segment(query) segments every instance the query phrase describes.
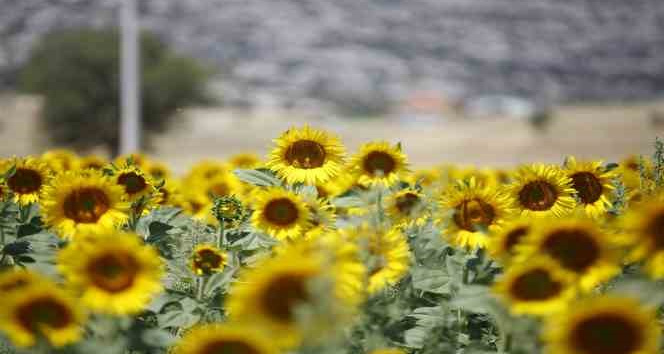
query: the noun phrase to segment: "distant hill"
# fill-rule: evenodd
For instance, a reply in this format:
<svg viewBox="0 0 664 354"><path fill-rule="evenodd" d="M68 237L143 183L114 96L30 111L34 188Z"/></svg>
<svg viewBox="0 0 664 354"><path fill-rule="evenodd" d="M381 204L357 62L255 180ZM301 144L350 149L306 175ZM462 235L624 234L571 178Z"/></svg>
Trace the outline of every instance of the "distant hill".
<svg viewBox="0 0 664 354"><path fill-rule="evenodd" d="M279 104L330 104L358 111L380 109L385 102L397 99L415 90L433 90L461 96L492 93L516 94L539 100L596 100L647 99L664 93L664 2L660 0L223 0L141 0L142 25L182 51L213 63L220 70L225 98L236 103L275 102ZM102 26L117 23L116 0L0 0L0 70L8 80L11 64L21 63L37 36L55 28L84 25Z"/></svg>

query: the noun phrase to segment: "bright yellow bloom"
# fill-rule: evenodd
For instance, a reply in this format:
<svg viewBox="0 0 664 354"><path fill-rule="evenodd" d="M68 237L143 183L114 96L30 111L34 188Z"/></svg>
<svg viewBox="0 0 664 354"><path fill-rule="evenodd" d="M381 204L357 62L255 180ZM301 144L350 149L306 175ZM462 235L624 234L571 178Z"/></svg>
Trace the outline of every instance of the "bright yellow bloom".
<svg viewBox="0 0 664 354"><path fill-rule="evenodd" d="M590 220L577 218L568 219L543 219L538 221L534 229L517 249L519 253L516 260L524 262L532 258L538 258L544 256L548 256L555 260L562 267L578 276L580 287L587 292L593 290L596 286L618 274L621 270L616 255L609 242L609 237L600 229L598 225Z"/></svg>
<svg viewBox="0 0 664 354"><path fill-rule="evenodd" d="M122 224L127 220L130 205L124 201L125 195L122 187L116 184L106 176L102 176L100 172L91 170L81 172L67 172L57 175L44 190L41 203L41 210L44 223L54 229L60 237L70 238L82 233L97 233L104 229L114 228Z"/></svg>
<svg viewBox="0 0 664 354"><path fill-rule="evenodd" d="M395 226L406 227L413 225L423 225L427 219L427 213L424 194L413 188L407 188L394 193L386 199L386 212Z"/></svg>
<svg viewBox="0 0 664 354"><path fill-rule="evenodd" d="M291 239L295 239L302 236L309 226L310 213L306 205L299 196L291 192L278 188L269 188L258 193L254 202L252 219L252 223L254 227L280 240Z"/></svg>
<svg viewBox="0 0 664 354"><path fill-rule="evenodd" d="M274 171L289 184L298 183L313 185L324 183L330 180L341 172L345 156L345 149L337 137L325 131L313 129L306 125L301 128L292 128L283 133L280 137L274 140L276 146L271 152L266 166Z"/></svg>
<svg viewBox="0 0 664 354"><path fill-rule="evenodd" d="M510 193L518 210L525 216L534 216L538 217L547 216L553 216L560 217L568 214L572 212L576 204L574 197L575 191L572 187L572 179L566 176L564 171L558 167L553 165L534 164L530 166L525 166L518 170L514 177L515 181L509 186Z"/></svg>
<svg viewBox="0 0 664 354"><path fill-rule="evenodd" d="M79 169L88 169L101 170L110 163L104 158L100 157L96 155L90 155L84 157L80 159L79 164Z"/></svg>
<svg viewBox="0 0 664 354"><path fill-rule="evenodd" d="M493 291L497 296L508 304L511 312L516 315L548 315L563 310L576 295L574 283L575 275L563 269L554 261L549 258L543 258L535 258L526 263L514 264L508 268L505 274L494 284Z"/></svg>
<svg viewBox="0 0 664 354"><path fill-rule="evenodd" d="M190 263L190 267L194 273L199 276L207 276L223 271L226 264L227 256L222 250L210 245L197 245L193 251Z"/></svg>
<svg viewBox="0 0 664 354"><path fill-rule="evenodd" d="M611 205L610 197L613 190L612 180L616 177L615 172L608 172L604 170L601 161L577 161L575 157L570 157L566 160L565 171L572 180L572 188L576 189L576 194L579 202L589 216L596 218L605 214L607 210Z"/></svg>
<svg viewBox="0 0 664 354"><path fill-rule="evenodd" d="M506 219L512 215L512 211L508 196L491 187L479 186L472 177L469 181L458 181L456 185L450 186L443 195L440 201L440 213L450 218L448 219L442 234L454 245L467 248L486 248L489 241L488 233L498 231Z"/></svg>
<svg viewBox="0 0 664 354"><path fill-rule="evenodd" d="M390 186L394 184L408 171L406 157L399 146L392 146L387 142L382 141L364 144L360 147L360 151L351 159L350 165L352 166L353 172L357 177L357 182L363 186L377 185Z"/></svg>
<svg viewBox="0 0 664 354"><path fill-rule="evenodd" d="M625 229L624 241L633 247L627 260L636 262L645 260L645 270L653 277L659 279L664 277L664 199L662 195L657 195L638 204L627 212L623 221L623 225Z"/></svg>
<svg viewBox="0 0 664 354"><path fill-rule="evenodd" d="M85 317L74 299L62 290L58 289L55 284L48 281L43 281L38 284L29 285L14 292L7 296L3 296L3 304L0 308L0 328L9 338L16 347L30 347L35 345L39 337L44 337L54 348L77 342L81 337L83 333L81 326L84 321Z"/></svg>
<svg viewBox="0 0 664 354"><path fill-rule="evenodd" d="M533 220L529 218L516 218L508 221L500 228L491 233L488 248L489 253L491 257L502 262L504 264L508 264L516 254L516 246L522 243L533 230Z"/></svg>
<svg viewBox="0 0 664 354"><path fill-rule="evenodd" d="M47 165L42 161L33 157L29 157L22 159L15 159L8 164L10 168L15 165L15 173L10 176L6 181L7 188L14 194L14 201L23 205L27 205L39 201L40 194L49 181L51 172Z"/></svg>
<svg viewBox="0 0 664 354"><path fill-rule="evenodd" d="M273 341L269 334L253 326L247 324L233 323L226 323L222 324L207 324L198 326L188 331L179 343L172 349L172 354L213 354L217 353L240 354L278 354L279 352L273 343Z"/></svg>
<svg viewBox="0 0 664 354"><path fill-rule="evenodd" d="M584 299L572 304L563 312L552 317L547 321L543 337L544 341L548 344L547 353L554 354L653 354L658 353L661 328L657 321L654 309L646 308L634 299L614 296L603 296Z"/></svg>
<svg viewBox="0 0 664 354"><path fill-rule="evenodd" d="M123 187L129 201L132 202L138 201L140 198L151 199L156 191L153 183L150 177L149 177L141 170L135 166L126 166L117 171L113 177L114 181L119 185Z"/></svg>
<svg viewBox="0 0 664 354"><path fill-rule="evenodd" d="M73 151L65 149L55 149L46 152L41 156L41 160L45 162L49 167L52 170L58 173L69 171L74 171L80 168L79 157Z"/></svg>
<svg viewBox="0 0 664 354"><path fill-rule="evenodd" d="M81 293L80 299L82 303L95 312L121 315L138 313L144 309L155 294L161 291L162 261L154 248L143 244L137 235L129 233L109 232L88 237L71 243L58 254L58 268L65 277L70 285Z"/></svg>
<svg viewBox="0 0 664 354"><path fill-rule="evenodd" d="M233 169L254 169L259 167L262 163L261 159L256 154L250 153L239 153L241 154L236 154L230 157L229 162Z"/></svg>
<svg viewBox="0 0 664 354"><path fill-rule="evenodd" d="M3 298L16 291L20 290L29 286L43 283L47 281L46 278L37 273L23 269L16 269L5 271L0 273L0 297Z"/></svg>

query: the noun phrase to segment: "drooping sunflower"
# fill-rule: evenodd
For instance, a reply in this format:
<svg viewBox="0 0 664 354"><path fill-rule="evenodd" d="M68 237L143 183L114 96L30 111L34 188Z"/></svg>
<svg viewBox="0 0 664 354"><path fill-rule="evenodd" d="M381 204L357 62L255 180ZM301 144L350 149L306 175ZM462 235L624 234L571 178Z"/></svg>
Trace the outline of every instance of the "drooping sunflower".
<svg viewBox="0 0 664 354"><path fill-rule="evenodd" d="M291 184L300 182L305 184L312 185L324 183L330 180L341 172L345 156L345 149L337 137L325 131L313 129L306 125L301 128L292 128L283 133L280 137L274 140L275 146L268 158L267 167L274 171L282 178Z"/></svg>
<svg viewBox="0 0 664 354"><path fill-rule="evenodd" d="M11 162L9 167L15 166L15 171L6 181L7 188L14 194L14 201L23 205L27 205L39 201L40 194L47 184L50 177L50 170L46 164L39 159L32 157L15 159Z"/></svg>
<svg viewBox="0 0 664 354"><path fill-rule="evenodd" d="M203 245L197 245L193 251L190 262L190 267L193 273L199 276L208 276L223 271L226 264L227 258L225 252L211 245L201 244Z"/></svg>
<svg viewBox="0 0 664 354"><path fill-rule="evenodd" d="M659 279L664 277L664 199L662 195L657 195L636 205L628 211L624 218L623 223L625 230L625 242L631 246L631 250L627 260L636 262L645 260L645 270L653 277Z"/></svg>
<svg viewBox="0 0 664 354"><path fill-rule="evenodd" d="M391 195L386 201L386 212L395 226L406 227L413 225L423 225L427 219L425 199L425 195L416 189L408 187L410 188L403 189Z"/></svg>
<svg viewBox="0 0 664 354"><path fill-rule="evenodd" d="M237 323L216 323L214 324L206 324L195 327L187 332L180 342L176 344L172 351L173 354L213 354L217 353L240 354L277 354L278 350L273 344L273 340L269 335L257 327L245 324Z"/></svg>
<svg viewBox="0 0 664 354"><path fill-rule="evenodd" d="M512 215L509 197L493 187L487 187L478 185L473 177L469 180L457 181L456 185L450 186L442 196L439 204L441 213L449 218L443 231L443 236L447 238L449 242L459 247L472 248L486 248L489 241L488 232L494 232L498 230L507 218Z"/></svg>
<svg viewBox="0 0 664 354"><path fill-rule="evenodd" d="M533 230L533 220L529 218L516 218L508 221L499 229L491 233L488 248L489 254L493 258L500 261L504 264L508 264L515 255L516 253L516 246L522 243Z"/></svg>
<svg viewBox="0 0 664 354"><path fill-rule="evenodd" d="M11 293L29 286L42 283L47 281L46 278L35 272L22 269L14 269L16 270L11 270L0 273L0 294L3 298Z"/></svg>
<svg viewBox="0 0 664 354"><path fill-rule="evenodd" d="M548 347L548 353L555 354L635 354L658 353L661 328L656 319L655 311L645 307L637 301L630 298L614 296L602 296L579 300L571 305L563 312L551 317L546 323L543 338Z"/></svg>
<svg viewBox="0 0 664 354"><path fill-rule="evenodd" d="M554 165L535 164L530 166L524 166L517 171L514 176L514 182L508 187L514 201L515 205L524 216L553 216L560 217L569 214L575 208L576 202L574 198L575 191L572 187L572 179L567 176L563 170Z"/></svg>
<svg viewBox="0 0 664 354"><path fill-rule="evenodd" d="M375 229L364 224L352 229L343 229L339 231L342 236L357 243L363 247L368 257L365 261L368 269L368 281L367 292L371 295L377 293L382 290L399 282L408 271L410 267L410 251L406 237L400 229L395 227L387 230L383 229Z"/></svg>
<svg viewBox="0 0 664 354"><path fill-rule="evenodd" d="M576 275L581 289L587 292L592 290L597 285L611 278L620 272L620 266L606 234L600 229L598 225L590 220L579 218L571 218L567 219L546 219L538 220L533 232L527 237L523 243L517 246L518 255L516 260L525 261L533 257L549 256L562 267Z"/></svg>
<svg viewBox="0 0 664 354"><path fill-rule="evenodd" d="M614 188L612 182L616 176L615 172L605 170L601 161L577 161L575 157L568 157L565 166L565 171L572 181L572 186L576 191L577 200L589 216L596 218L604 214L611 205L610 197Z"/></svg>
<svg viewBox="0 0 664 354"><path fill-rule="evenodd" d="M113 177L115 182L124 188L125 194L129 202L134 202L143 197L151 200L156 191L153 183L150 177L147 176L142 170L135 166L123 166L120 170L116 171Z"/></svg>
<svg viewBox="0 0 664 354"><path fill-rule="evenodd" d="M360 147L360 151L351 159L350 163L353 172L357 177L357 183L363 186L377 185L390 186L397 182L407 170L407 157L401 150L400 146L392 146L387 142L382 141L364 144Z"/></svg>
<svg viewBox="0 0 664 354"><path fill-rule="evenodd" d="M81 302L95 312L121 315L139 313L161 289L162 262L157 251L153 247L143 244L136 234L108 231L81 240L72 242L58 254L58 268L71 286L81 292Z"/></svg>
<svg viewBox="0 0 664 354"><path fill-rule="evenodd" d="M96 233L103 229L116 227L126 221L130 205L124 201L125 195L122 187L116 184L98 171L88 170L83 172L75 172L71 171L60 174L53 179L49 185L45 187L41 200L41 212L45 224L55 229L58 235L64 238L70 238L82 233Z"/></svg>
<svg viewBox="0 0 664 354"><path fill-rule="evenodd" d="M62 290L57 288L55 284L45 281L38 284L29 285L3 297L3 305L0 309L0 328L9 338L14 345L22 348L34 346L39 338L44 338L55 347L59 347L76 342L81 338L83 332L81 326L86 318L77 306L75 300Z"/></svg>
<svg viewBox="0 0 664 354"><path fill-rule="evenodd" d="M493 290L494 294L509 305L510 311L516 315L548 315L563 310L576 295L575 285L574 287L575 275L561 268L556 262L549 258L535 258L526 263L513 264L494 285Z"/></svg>
<svg viewBox="0 0 664 354"><path fill-rule="evenodd" d="M254 268L246 269L240 274L239 279L231 288L225 304L231 321L245 321L250 318L252 325L262 328L273 334L276 346L285 347L292 347L298 344L302 339L302 328L298 325L297 314L297 309L302 305L311 303L315 301L311 286L315 280L324 278L332 279L326 269L324 259L317 253L305 252L299 247L290 247L284 252L277 253L275 257L264 259Z"/></svg>
<svg viewBox="0 0 664 354"><path fill-rule="evenodd" d="M300 238L309 225L310 213L306 205L299 196L291 192L278 188L270 188L258 193L254 202L252 220L253 226L280 240Z"/></svg>

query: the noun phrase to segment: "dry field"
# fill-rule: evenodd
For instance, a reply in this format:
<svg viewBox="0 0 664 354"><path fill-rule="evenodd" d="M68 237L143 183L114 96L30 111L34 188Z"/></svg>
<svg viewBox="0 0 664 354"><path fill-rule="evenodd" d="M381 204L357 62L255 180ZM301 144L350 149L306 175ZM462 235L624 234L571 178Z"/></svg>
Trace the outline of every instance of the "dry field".
<svg viewBox="0 0 664 354"><path fill-rule="evenodd" d="M290 112L260 111L250 113L218 108L196 108L183 110L178 121L170 132L154 138L154 155L181 172L196 161L205 158L222 158L242 151L256 151L263 154L270 145L271 140L289 126L307 123L333 131L340 135L351 151L364 141L382 139L394 142L401 141L414 166L424 166L446 162L487 166L507 166L530 161L560 162L567 153L583 157L615 160L632 153L650 154L652 143L657 134L664 135L664 125L657 126L651 125L650 114L655 109L664 110L664 102L627 105L592 105L559 107L554 122L546 133L535 133L526 121L496 118L467 120L459 119L428 123L407 122L383 119L347 120L338 118L310 119ZM38 153L49 146L36 125L39 106L38 101L29 97L4 97L0 102L0 155Z"/></svg>

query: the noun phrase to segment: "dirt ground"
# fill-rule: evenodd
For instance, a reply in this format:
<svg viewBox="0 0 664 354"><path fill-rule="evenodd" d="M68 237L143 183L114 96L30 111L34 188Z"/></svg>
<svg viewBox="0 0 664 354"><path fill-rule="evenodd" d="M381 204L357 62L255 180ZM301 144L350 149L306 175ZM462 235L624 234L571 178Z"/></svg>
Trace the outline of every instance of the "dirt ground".
<svg viewBox="0 0 664 354"><path fill-rule="evenodd" d="M363 142L374 140L385 140L395 143L400 141L412 164L416 167L445 163L471 164L485 166L508 166L531 161L561 162L566 155L615 161L629 154L651 154L655 136L664 136L664 123L652 124L650 115L655 110L664 110L664 101L643 104L566 106L557 109L553 123L545 133L537 133L526 121L504 118L482 119L457 119L424 122L384 119L349 120L339 118L309 119L291 112L259 111L250 114L221 108L187 109L181 111L177 122L171 131L153 139L154 157L170 164L177 171L182 172L198 160L206 158L224 158L239 152L252 151L265 156L273 139L289 126L307 124L337 133L352 153ZM39 111L39 101L29 97L0 98L0 156L35 154L48 147L44 133L39 131L37 116Z"/></svg>

